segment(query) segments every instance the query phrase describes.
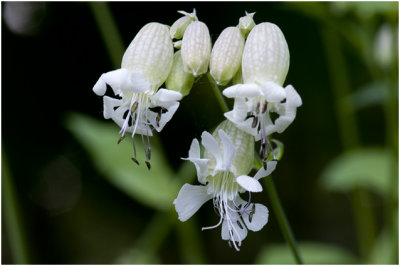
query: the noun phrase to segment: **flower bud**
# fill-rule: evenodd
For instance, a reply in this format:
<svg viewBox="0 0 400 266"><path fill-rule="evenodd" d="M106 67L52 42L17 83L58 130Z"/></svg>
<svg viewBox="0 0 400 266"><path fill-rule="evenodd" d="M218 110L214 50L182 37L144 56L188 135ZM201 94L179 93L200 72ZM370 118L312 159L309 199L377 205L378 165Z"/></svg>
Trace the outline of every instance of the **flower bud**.
<svg viewBox="0 0 400 266"><path fill-rule="evenodd" d="M235 74L232 79L232 84L243 84L242 68L241 65L238 70Z"/></svg>
<svg viewBox="0 0 400 266"><path fill-rule="evenodd" d="M254 160L254 137L241 130L235 126L230 120L225 120L219 124L213 132L212 136L215 138L218 143L219 147L222 152L222 157L224 152L228 152L223 149L223 144L219 135L218 132L221 129L228 135L232 142L236 150L235 151L231 166L236 176L249 174L253 166ZM209 164L209 168L213 169L215 164L215 160L213 156L205 149L204 158L210 159Z"/></svg>
<svg viewBox="0 0 400 266"><path fill-rule="evenodd" d="M253 19L255 12L253 13L247 13L247 10L246 12L246 16L240 18L239 20L239 24L238 26L244 37L246 37L251 30L252 30L255 25L255 23Z"/></svg>
<svg viewBox="0 0 400 266"><path fill-rule="evenodd" d="M249 83L262 84L268 82L273 82L281 86L283 85L289 68L289 50L284 36L279 27L271 23L266 22L257 25L252 29L246 41L242 59L242 73L244 82Z"/></svg>
<svg viewBox="0 0 400 266"><path fill-rule="evenodd" d="M232 78L238 70L241 64L242 55L244 46L244 39L238 27L228 27L222 32L215 43L211 53L210 66L210 73L218 85L226 85Z"/></svg>
<svg viewBox="0 0 400 266"><path fill-rule="evenodd" d="M192 22L196 20L197 20L195 8L193 12L194 13L188 13L184 11L179 11L177 12L186 16L182 17L175 22L173 24L170 29L170 33L171 39L175 38L176 39L181 39L188 25Z"/></svg>
<svg viewBox="0 0 400 266"><path fill-rule="evenodd" d="M173 45L169 34L169 30L167 26L159 23L152 22L145 25L137 34L127 49L122 60L122 68L125 68L132 72L140 72L144 75L146 79L151 85L154 90L158 89L165 81L169 73L172 66L173 56Z"/></svg>
<svg viewBox="0 0 400 266"><path fill-rule="evenodd" d="M211 48L211 40L208 28L203 22L197 21L193 21L187 28L184 34L182 41L182 45L181 49L182 53L182 58L184 66L185 71L191 73L196 77L207 72L210 58Z"/></svg>
<svg viewBox="0 0 400 266"><path fill-rule="evenodd" d="M181 93L183 97L184 96L188 95L192 87L194 82L194 78L192 74L185 72L183 68L183 64L181 55L181 51L177 51L174 56L172 69L167 79L165 84L167 89L177 91Z"/></svg>

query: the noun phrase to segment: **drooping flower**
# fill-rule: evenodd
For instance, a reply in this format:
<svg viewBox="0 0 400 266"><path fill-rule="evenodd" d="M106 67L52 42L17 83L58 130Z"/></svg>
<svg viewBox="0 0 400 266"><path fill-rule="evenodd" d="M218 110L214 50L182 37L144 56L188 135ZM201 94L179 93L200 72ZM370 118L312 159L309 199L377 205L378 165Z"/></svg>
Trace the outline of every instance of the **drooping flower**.
<svg viewBox="0 0 400 266"><path fill-rule="evenodd" d="M234 107L232 111L225 113L225 117L237 125L241 129L254 136L257 141L261 139L261 156L265 159L268 154L268 136L274 132L281 133L290 125L295 118L297 107L301 106L302 102L301 98L292 85L289 85L284 88L282 86L285 80L289 66L289 50L284 36L279 27L271 23L262 23L255 26L249 34L245 44L242 60L242 72L243 84L237 84L227 88L222 92L226 97L235 98ZM271 113L275 113L279 116L274 122L271 118Z"/></svg>
<svg viewBox="0 0 400 266"><path fill-rule="evenodd" d="M107 84L112 87L114 94L120 98L112 98L108 96L103 96L104 106L104 118L111 119L121 127L119 143L125 136L126 132L130 132L133 142L134 154L133 161L139 164L136 158L136 151L135 144L133 139L136 133L142 135L142 141L144 146L146 157L146 165L150 169L151 148L150 147L149 136L152 136L152 130L155 129L160 132L173 115L179 106L179 101L182 96L179 92L159 88L165 81L171 69L173 60L173 47L168 27L158 23L148 23L137 34L127 49L122 60L121 68L113 71L102 74L92 90L99 96L106 94ZM143 136L147 136L147 146L145 140Z"/></svg>
<svg viewBox="0 0 400 266"><path fill-rule="evenodd" d="M198 181L203 185L196 185L184 184L174 202L179 218L182 222L187 220L208 200L213 199L213 206L220 218L216 225L202 228L203 230L215 228L222 224L222 239L228 240L238 251L242 241L247 235L247 230L258 231L268 222L268 210L264 205L251 202L251 192L262 192L262 187L258 180L272 173L276 166L276 161L268 162L267 169L261 168L254 177L248 176L254 162L254 138L236 127L232 122L225 120L217 127L212 135L206 131L202 133L202 144L205 148L204 156L200 158L200 146L197 139L193 139L189 152L189 157L184 159L190 161L196 166ZM244 201L238 194L249 191L248 201Z"/></svg>

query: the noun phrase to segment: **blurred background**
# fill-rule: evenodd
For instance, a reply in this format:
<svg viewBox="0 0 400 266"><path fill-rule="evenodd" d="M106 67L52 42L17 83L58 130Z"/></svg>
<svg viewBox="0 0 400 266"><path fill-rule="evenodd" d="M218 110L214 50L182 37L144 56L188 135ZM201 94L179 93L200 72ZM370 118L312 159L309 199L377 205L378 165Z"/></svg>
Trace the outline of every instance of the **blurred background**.
<svg viewBox="0 0 400 266"><path fill-rule="evenodd" d="M269 223L259 232L249 232L239 253L221 239L220 228L201 232L201 227L215 224L218 220L209 201L186 223L178 221L172 202L184 182L197 184L194 166L179 159L187 156L191 141L205 130L211 131L224 117L207 79L200 79L162 132L151 139L153 153L152 170L148 171L143 163L139 166L131 162L132 148L129 140L117 145L119 128L112 121L103 119L101 98L92 93L93 86L102 73L119 68L123 52L140 28L150 21L170 25L182 16L176 10L192 11L196 7L198 19L207 24L214 42L224 28L236 25L245 12L255 12L255 23L270 22L277 24L285 35L291 55L290 68L285 84L292 84L301 95L304 104L298 110L296 119L285 132L274 137L285 144L285 153L272 177L305 264L398 264L398 2L374 2L150 2L64 2L2 2L2 240L2 264L145 264L149 263L190 264L290 264L296 262L284 239L266 191L254 196L254 201L266 205L270 209ZM145 157L142 153L137 156L142 163Z"/></svg>

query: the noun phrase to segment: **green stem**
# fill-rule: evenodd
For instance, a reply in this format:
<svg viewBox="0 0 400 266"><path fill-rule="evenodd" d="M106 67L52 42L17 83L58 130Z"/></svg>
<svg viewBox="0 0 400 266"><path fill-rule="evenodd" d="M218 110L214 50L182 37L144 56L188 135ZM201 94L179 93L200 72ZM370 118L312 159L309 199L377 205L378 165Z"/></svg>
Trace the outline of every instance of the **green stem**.
<svg viewBox="0 0 400 266"><path fill-rule="evenodd" d="M2 191L4 216L4 221L6 225L7 231L7 235L10 242L10 247L13 259L15 264L29 264L29 255L27 245L23 228L21 214L19 208L16 194L10 171L7 164L4 152L2 152Z"/></svg>
<svg viewBox="0 0 400 266"><path fill-rule="evenodd" d="M125 50L122 39L112 15L111 11L109 7L109 3L105 2L90 2L89 5L91 9L99 30L102 37L111 60L114 68L120 68L122 56Z"/></svg>
<svg viewBox="0 0 400 266"><path fill-rule="evenodd" d="M209 81L210 86L211 86L218 101L221 108L221 109L224 113L229 111L229 109L227 104L223 97L223 96L219 88L215 83L214 80L210 74L211 73L207 73L207 77Z"/></svg>
<svg viewBox="0 0 400 266"><path fill-rule="evenodd" d="M264 179L264 183L270 199L271 204L284 237L290 248L294 256L297 263L300 264L304 264L299 251L295 238L290 226L283 209L273 181L272 176L268 176L270 177Z"/></svg>
<svg viewBox="0 0 400 266"><path fill-rule="evenodd" d="M348 150L360 145L359 134L357 126L355 114L350 101L346 101L347 96L351 93L349 80L340 40L336 32L327 27L323 27L321 32L325 45L328 67L331 74L331 80L333 89L337 120L339 125L340 136L344 150ZM364 201L371 202L369 192L362 188L359 188L352 191L353 204L359 247L363 261L366 261L375 239L376 234L375 229L375 222L373 218L373 211L371 205L363 204ZM364 200L359 200L361 196Z"/></svg>
<svg viewBox="0 0 400 266"><path fill-rule="evenodd" d="M268 193L270 197L273 209L277 216L277 220L285 239L289 245L295 259L298 264L304 264L302 259L297 245L289 223L284 212L282 205L279 199L278 194L276 190L271 177L269 177L265 183L267 188ZM209 73L207 75L209 81L219 102L221 110L225 113L229 111L228 106L225 101L218 86L217 86ZM261 165L260 157L256 156L254 157L257 158L257 162Z"/></svg>

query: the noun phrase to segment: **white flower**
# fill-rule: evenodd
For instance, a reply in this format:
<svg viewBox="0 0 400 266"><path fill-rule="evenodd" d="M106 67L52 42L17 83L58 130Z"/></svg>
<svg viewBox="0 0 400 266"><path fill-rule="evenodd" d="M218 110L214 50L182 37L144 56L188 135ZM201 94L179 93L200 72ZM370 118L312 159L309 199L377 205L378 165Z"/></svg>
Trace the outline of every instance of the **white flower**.
<svg viewBox="0 0 400 266"><path fill-rule="evenodd" d="M251 192L258 192L262 191L262 187L258 180L263 177L272 173L276 165L276 161L270 161L267 165L267 169L261 168L254 177L247 176L252 167L254 156L254 138L236 127L230 122L226 120L218 126L213 135L206 132L202 133L202 144L205 148L204 157L200 158L200 146L197 139L193 139L189 152L189 157L184 160L190 160L196 167L198 180L203 185L195 185L185 184L181 189L177 197L174 201L176 210L181 221L186 221L208 200L213 199L213 204L216 211L220 218L219 222L214 226L204 228L202 230L215 228L222 224L222 239L227 240L238 250L242 240L247 236L247 229L254 231L260 230L268 222L268 210L264 205L251 203L251 196L246 203L238 194L246 191Z"/></svg>
<svg viewBox="0 0 400 266"><path fill-rule="evenodd" d="M173 50L172 41L169 35L169 30L167 26L157 23L149 23L143 27L135 37L127 49L123 57L121 68L117 70L112 71L102 74L92 90L98 95L104 95L108 84L118 98L112 98L108 96L103 96L104 104L104 118L111 119L121 127L120 135L121 135L120 141L124 138L126 132L131 132L132 141L135 134L141 134L146 156L146 164L150 170L150 164L149 162L151 155L149 136L152 136L152 130L155 129L159 132L172 117L179 105L179 101L182 96L179 92L158 88L163 84L167 77L172 66L173 56ZM135 145L134 146L134 157L132 158L137 164ZM147 148L144 140L143 135L147 136Z"/></svg>
<svg viewBox="0 0 400 266"><path fill-rule="evenodd" d="M297 107L301 106L302 102L301 98L291 84L283 88L282 85L287 75L289 64L289 52L286 41L281 31L275 24L269 23L262 23L255 26L251 31L246 41L242 59L242 75L244 84L237 84L227 88L222 92L226 97L235 98L234 107L232 111L225 113L225 117L236 124L241 129L254 136L256 140L261 140L262 157L267 157L268 134L269 135L275 132L281 133L290 125L295 118ZM270 113L277 113L279 116L274 122L271 118Z"/></svg>

